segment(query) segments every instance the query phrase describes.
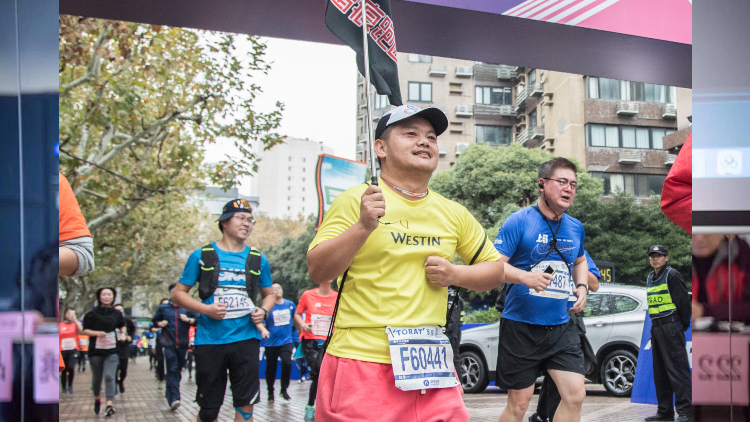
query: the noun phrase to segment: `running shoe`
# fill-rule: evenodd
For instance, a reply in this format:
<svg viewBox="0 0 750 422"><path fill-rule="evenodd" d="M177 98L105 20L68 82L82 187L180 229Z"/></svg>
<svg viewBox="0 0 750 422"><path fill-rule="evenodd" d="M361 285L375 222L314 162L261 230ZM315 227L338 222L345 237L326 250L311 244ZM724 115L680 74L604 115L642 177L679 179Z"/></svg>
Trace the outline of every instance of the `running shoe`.
<svg viewBox="0 0 750 422"><path fill-rule="evenodd" d="M110 405L106 406L105 417L110 417L114 415L116 413L114 407Z"/></svg>
<svg viewBox="0 0 750 422"><path fill-rule="evenodd" d="M67 391L65 387L62 387L61 392L62 395L67 394Z"/></svg>
<svg viewBox="0 0 750 422"><path fill-rule="evenodd" d="M307 422L314 422L315 420L315 408L314 406L306 405L305 412L304 421Z"/></svg>
<svg viewBox="0 0 750 422"><path fill-rule="evenodd" d="M175 400L170 406L170 410L173 411L180 407L181 403L180 404L180 400Z"/></svg>
<svg viewBox="0 0 750 422"><path fill-rule="evenodd" d="M158 389L161 390L164 388L164 381L158 381Z"/></svg>
<svg viewBox="0 0 750 422"><path fill-rule="evenodd" d="M299 384L303 384L304 382L304 381L303 377L300 377L300 379L298 381Z"/></svg>
<svg viewBox="0 0 750 422"><path fill-rule="evenodd" d="M272 403L274 402L274 397L273 393L269 393L268 398L267 402Z"/></svg>
<svg viewBox="0 0 750 422"><path fill-rule="evenodd" d="M97 400L95 400L94 409L94 413L97 415L99 415L101 406L101 400L99 399Z"/></svg>
<svg viewBox="0 0 750 422"><path fill-rule="evenodd" d="M283 390L282 390L280 394L282 398L285 402L287 402L291 401L291 397L288 395L287 391Z"/></svg>
<svg viewBox="0 0 750 422"><path fill-rule="evenodd" d="M529 415L528 421L531 422L547 422L547 420L546 419L542 419L537 413L535 413L530 416Z"/></svg>
<svg viewBox="0 0 750 422"><path fill-rule="evenodd" d="M68 394L72 395L74 394L72 385L68 387Z"/></svg>
<svg viewBox="0 0 750 422"><path fill-rule="evenodd" d="M120 393L124 393L125 391L124 385L121 381L119 384L119 389Z"/></svg>

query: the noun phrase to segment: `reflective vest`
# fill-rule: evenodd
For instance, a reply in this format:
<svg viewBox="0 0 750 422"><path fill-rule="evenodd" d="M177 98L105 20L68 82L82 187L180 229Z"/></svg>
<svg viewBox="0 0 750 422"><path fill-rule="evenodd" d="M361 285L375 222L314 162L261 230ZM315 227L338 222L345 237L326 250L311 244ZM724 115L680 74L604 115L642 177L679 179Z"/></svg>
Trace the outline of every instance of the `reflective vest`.
<svg viewBox="0 0 750 422"><path fill-rule="evenodd" d="M668 276L672 269L670 266L666 266L661 275L658 279L653 279L655 272L650 273L647 280L647 291L648 309L650 317L654 319L670 315L677 309L672 300L668 287Z"/></svg>

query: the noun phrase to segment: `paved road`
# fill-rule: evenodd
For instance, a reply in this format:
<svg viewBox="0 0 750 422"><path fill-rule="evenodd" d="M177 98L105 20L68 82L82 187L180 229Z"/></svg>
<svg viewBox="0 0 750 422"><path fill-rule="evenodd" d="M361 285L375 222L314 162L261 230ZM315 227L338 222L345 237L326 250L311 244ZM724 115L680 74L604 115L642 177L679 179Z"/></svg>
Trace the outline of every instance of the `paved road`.
<svg viewBox="0 0 750 422"><path fill-rule="evenodd" d="M90 388L90 369L83 373L76 373L73 395L60 394L60 421L83 422L106 420L132 422L138 421L157 422L166 421L195 422L198 409L194 401L196 387L195 383L187 378L187 372L183 372L182 391L182 406L174 413L168 409L163 390L159 390L153 372L149 370L147 357L140 357L137 364L130 364L128 377L125 382L126 392L116 397L114 402L117 413L112 419L93 415L93 399ZM602 421L613 422L641 422L645 416L655 413L655 406L631 404L629 399L619 399L608 396L600 386L587 386L588 396L584 405L582 422ZM262 386L261 403L255 406L254 417L255 422L286 421L302 421L310 383L299 384L293 380L289 392L293 402L285 403L278 398L275 403L270 404L266 402L265 381L261 380ZM473 395L465 395L464 400L471 416L471 421L496 421L507 401L507 395L501 393L497 388L489 387L485 393ZM231 403L231 396L228 390L220 416L220 421L233 421L234 412ZM536 395L530 407L532 413L536 403ZM276 392L280 389L277 380Z"/></svg>

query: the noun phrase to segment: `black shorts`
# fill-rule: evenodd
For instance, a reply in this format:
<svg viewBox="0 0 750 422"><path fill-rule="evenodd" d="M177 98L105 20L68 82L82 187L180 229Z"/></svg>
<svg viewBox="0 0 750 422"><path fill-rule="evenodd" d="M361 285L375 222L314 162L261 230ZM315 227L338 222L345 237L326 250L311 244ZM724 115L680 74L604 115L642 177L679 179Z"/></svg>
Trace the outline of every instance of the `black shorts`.
<svg viewBox="0 0 750 422"><path fill-rule="evenodd" d="M302 339L302 348L304 356L308 366L312 367L314 362L315 362L320 349L318 345L318 340L310 339Z"/></svg>
<svg viewBox="0 0 750 422"><path fill-rule="evenodd" d="M584 374L584 360L579 335L575 324L571 321L561 325L545 326L529 324L512 320L503 319L500 325L500 333L498 349L497 374L497 383L500 388L518 390L527 388L533 385L540 374L542 370L546 371L551 369Z"/></svg>
<svg viewBox="0 0 750 422"><path fill-rule="evenodd" d="M240 407L250 405L259 393L260 384L259 379L259 347L260 341L255 338L234 343L211 345L194 345L195 370L197 388L196 401L201 408L210 409L218 409L223 405L227 381L227 370L229 373L234 407Z"/></svg>

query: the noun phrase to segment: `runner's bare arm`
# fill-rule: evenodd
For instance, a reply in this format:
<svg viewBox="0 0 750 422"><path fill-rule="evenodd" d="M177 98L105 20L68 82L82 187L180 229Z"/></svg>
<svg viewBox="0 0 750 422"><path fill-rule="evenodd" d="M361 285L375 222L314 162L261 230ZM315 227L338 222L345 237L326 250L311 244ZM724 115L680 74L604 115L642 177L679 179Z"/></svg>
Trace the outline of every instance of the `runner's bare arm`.
<svg viewBox="0 0 750 422"><path fill-rule="evenodd" d="M370 235L378 226L378 218L385 214L385 200L379 187L370 185L363 195L360 206L360 220L336 237L324 241L308 252L308 258L309 274L312 281L317 284L337 278L349 267L355 255L367 240Z"/></svg>
<svg viewBox="0 0 750 422"><path fill-rule="evenodd" d="M426 259L425 264L428 282L434 286L439 287L446 287L453 285L476 291L488 291L501 285L504 279L504 263L501 261L487 261L475 264L470 266L466 265L454 265L442 257L431 256Z"/></svg>
<svg viewBox="0 0 750 422"><path fill-rule="evenodd" d="M589 272L587 277L588 279L588 284L590 293L591 292L597 292L599 288L599 280L595 275L590 272Z"/></svg>
<svg viewBox="0 0 750 422"><path fill-rule="evenodd" d="M543 291L549 286L550 282L553 278L552 275L540 271L532 272L526 271L516 268L508 263L510 257L501 254L501 259L505 264L504 268L505 272L505 282L508 283L525 285L538 291Z"/></svg>
<svg viewBox="0 0 750 422"><path fill-rule="evenodd" d="M66 247L59 247L59 276L69 276L75 273L78 268L79 264L77 256L73 250Z"/></svg>
<svg viewBox="0 0 750 422"><path fill-rule="evenodd" d="M170 298L175 304L189 311L200 313L220 321L226 314L226 305L222 303L214 303L210 305L206 305L190 296L189 293L191 286L178 282L172 292Z"/></svg>
<svg viewBox="0 0 750 422"><path fill-rule="evenodd" d="M254 310L251 316L253 323L258 324L262 323L262 322L271 310L273 309L276 299L275 293L272 287L261 287L260 290L262 297L261 305Z"/></svg>
<svg viewBox="0 0 750 422"><path fill-rule="evenodd" d="M584 284L588 285L588 274L590 274L588 270L588 264L585 255L581 257L578 257L574 263L573 272L572 276L575 284ZM586 288L582 286L573 290L574 295L578 298L571 310L573 312L581 312L584 308L586 304L587 292Z"/></svg>
<svg viewBox="0 0 750 422"><path fill-rule="evenodd" d="M294 321L295 326L301 331L308 332L312 329L309 325L305 324L303 319L299 313L295 312L293 321Z"/></svg>

